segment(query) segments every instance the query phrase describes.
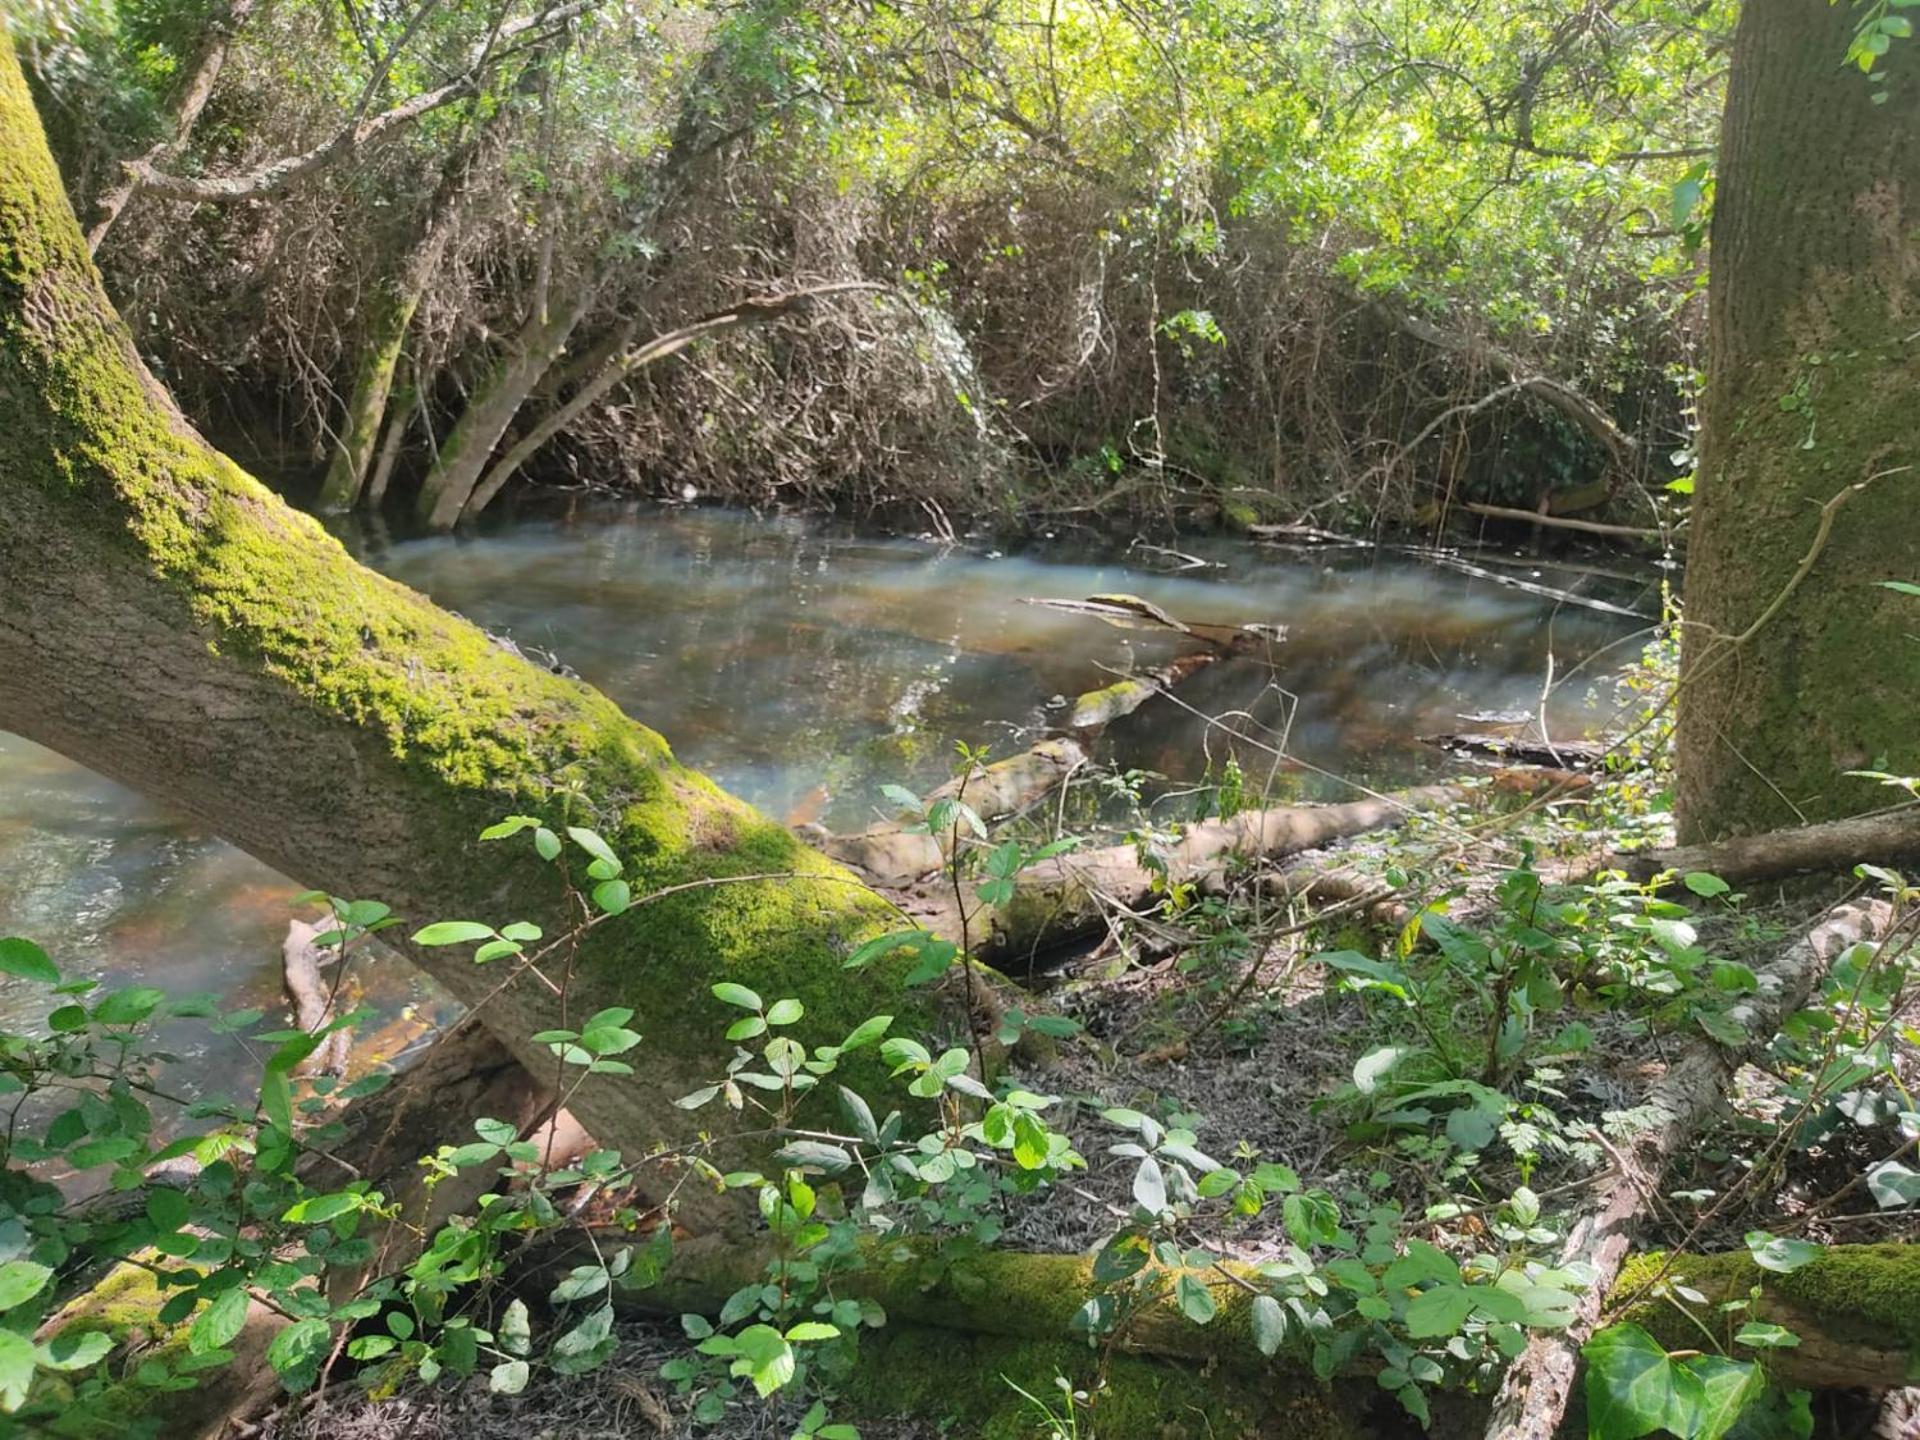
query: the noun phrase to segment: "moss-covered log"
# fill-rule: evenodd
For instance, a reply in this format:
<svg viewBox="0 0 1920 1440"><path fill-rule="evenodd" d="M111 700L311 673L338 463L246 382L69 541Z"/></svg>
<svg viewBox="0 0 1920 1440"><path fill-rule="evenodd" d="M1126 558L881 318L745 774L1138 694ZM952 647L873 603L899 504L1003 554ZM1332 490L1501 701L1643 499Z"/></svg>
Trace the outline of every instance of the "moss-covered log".
<svg viewBox="0 0 1920 1440"><path fill-rule="evenodd" d="M1734 43L1713 217L1708 384L1687 577L1675 806L1684 843L1844 816L1886 804L1888 791L1847 771L1920 772L1920 735L1912 721L1920 684L1919 604L1881 584L1919 578L1920 429L1913 421L1913 396L1920 387L1920 268L1912 258L1920 217L1920 89L1896 75L1876 105L1877 85L1843 62L1860 17L1851 7L1806 0L1757 0L1743 7ZM1828 504L1862 483L1836 511Z"/></svg>
<svg viewBox="0 0 1920 1440"><path fill-rule="evenodd" d="M596 1079L570 1101L594 1135L633 1153L692 1136L697 1122L670 1102L710 1075L726 1010L708 991L721 978L806 1003L801 1040L829 1044L872 1013L895 1013L898 1031L928 1027L933 1017L900 994L898 968L844 972L839 959L859 941L897 922L888 904L771 821L677 762L666 742L590 687L534 667L425 598L356 564L335 540L201 440L142 366L102 288L63 192L9 40L0 34L0 583L0 723L180 810L285 873L337 894L385 899L405 919L529 920L556 932L568 923L559 876L524 844L476 844L480 829L514 811L597 827L627 861L634 895L692 885L592 931L580 945L566 1002L526 979L493 996L503 976L453 949L416 951L418 961L485 1020L527 1064L551 1071L553 1056L527 1037L609 1006L631 1006L645 1037L632 1079Z"/></svg>
<svg viewBox="0 0 1920 1440"><path fill-rule="evenodd" d="M1753 1319L1781 1325L1799 1337L1799 1344L1765 1351L1767 1370L1786 1384L1810 1388L1892 1389L1910 1384L1920 1352L1920 1245L1834 1245L1806 1266L1785 1275L1761 1269L1745 1251L1706 1255L1651 1253L1633 1258L1622 1270L1610 1297L1615 1319L1638 1323L1670 1348L1701 1349L1704 1323L1729 1354L1749 1355L1732 1341L1740 1327ZM1682 1305L1650 1293L1661 1279L1698 1292L1705 1300ZM1722 1302L1745 1300L1758 1289L1750 1309L1721 1312Z"/></svg>

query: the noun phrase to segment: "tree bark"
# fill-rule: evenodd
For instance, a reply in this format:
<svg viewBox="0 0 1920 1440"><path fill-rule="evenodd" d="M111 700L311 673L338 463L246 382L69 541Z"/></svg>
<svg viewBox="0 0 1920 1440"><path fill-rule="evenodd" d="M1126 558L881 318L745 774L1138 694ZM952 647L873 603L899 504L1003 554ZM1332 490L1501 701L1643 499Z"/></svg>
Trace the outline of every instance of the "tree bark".
<svg viewBox="0 0 1920 1440"><path fill-rule="evenodd" d="M1873 103L1874 84L1842 62L1858 16L1823 0L1756 0L1743 7L1735 37L1712 233L1708 384L1688 572L1677 742L1677 814L1683 843L1854 814L1886 803L1886 790L1846 770L1920 774L1920 736L1912 717L1920 686L1920 604L1879 584L1919 579L1920 434L1911 418L1920 375L1920 279L1912 237L1920 227L1920 89L1896 74L1887 104ZM1865 484L1840 507L1822 512L1850 487Z"/></svg>
<svg viewBox="0 0 1920 1440"><path fill-rule="evenodd" d="M142 365L103 291L63 192L8 38L0 31L0 507L0 723L186 814L278 869L333 894L381 898L413 924L436 919L529 920L557 934L573 923L557 874L519 843L476 844L480 829L515 811L598 828L625 861L635 897L687 885L583 936L561 1000L531 975L504 986L500 965L477 967L463 946L409 952L541 1076L554 1072L554 1056L527 1037L611 1006L630 1006L645 1037L632 1078L596 1077L568 1102L595 1136L632 1154L694 1137L699 1122L670 1102L711 1077L727 1010L708 991L721 978L806 1003L802 1042L830 1044L873 1013L891 1013L900 1032L934 1027L933 1000L902 994L895 965L847 973L839 963L849 947L898 923L887 903L774 823L677 762L666 743L588 686L530 665L419 595L358 565L317 523L289 508L194 433ZM842 1067L849 1085L880 1084L881 1065L862 1051Z"/></svg>

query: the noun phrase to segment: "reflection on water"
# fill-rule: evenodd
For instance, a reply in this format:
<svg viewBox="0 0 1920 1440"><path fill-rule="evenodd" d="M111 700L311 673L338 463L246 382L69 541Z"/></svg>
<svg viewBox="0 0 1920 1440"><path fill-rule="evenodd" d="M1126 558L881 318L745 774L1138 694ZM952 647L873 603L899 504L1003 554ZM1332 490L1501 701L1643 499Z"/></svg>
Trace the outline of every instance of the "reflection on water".
<svg viewBox="0 0 1920 1440"><path fill-rule="evenodd" d="M1625 623L1418 564L1364 555L1296 555L1224 542L1206 554L1225 565L1172 577L1053 547L1005 557L868 537L806 521L604 502L521 516L480 536L390 541L376 534L350 537L369 563L524 646L548 650L665 734L682 757L778 816L857 826L882 780L927 784L945 772L954 738L987 742L1004 755L1061 700L1178 652L1188 641L1018 604L1019 598L1128 591L1190 622L1284 624L1289 637L1265 660L1235 659L1203 672L1181 694L1202 711L1248 708L1262 724L1288 724L1288 749L1315 767L1395 784L1454 764L1415 742L1421 732L1463 728L1462 713L1537 709L1549 646L1560 669L1623 633ZM23 742L0 736L0 931L40 938L70 974L223 992L233 1005L278 1003L278 949L293 885L118 788ZM1114 729L1114 760L1190 779L1203 771L1204 722L1161 701ZM196 1084L232 1058L211 1045L182 1057ZM1582 724L1581 695L1568 691L1552 705L1554 727L1570 734ZM1340 794L1309 771L1287 778L1293 794ZM374 984L374 998L390 1008L414 997L407 986ZM10 1016L25 997L0 980L0 1004Z"/></svg>

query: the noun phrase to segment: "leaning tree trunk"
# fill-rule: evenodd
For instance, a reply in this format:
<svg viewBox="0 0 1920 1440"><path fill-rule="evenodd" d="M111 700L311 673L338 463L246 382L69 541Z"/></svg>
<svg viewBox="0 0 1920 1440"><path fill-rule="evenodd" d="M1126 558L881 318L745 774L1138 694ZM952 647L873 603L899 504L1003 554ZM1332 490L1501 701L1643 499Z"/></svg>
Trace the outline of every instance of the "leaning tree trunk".
<svg viewBox="0 0 1920 1440"><path fill-rule="evenodd" d="M290 509L197 436L142 367L88 257L4 29L0 32L0 544L0 723L180 810L282 871L339 895L384 899L405 919L530 920L556 933L568 923L559 879L523 842L476 844L479 829L514 811L598 828L624 858L636 897L676 884L692 885L585 935L564 1001L526 977L489 999L507 962L477 967L463 947L414 951L416 958L541 1076L554 1072L554 1055L527 1037L610 1006L631 1006L645 1038L631 1079L597 1078L568 1101L594 1135L633 1154L692 1136L698 1122L670 1103L724 1064L724 1008L708 991L721 978L806 1003L802 1041L830 1044L873 1012L894 1012L899 1031L928 1026L926 1006L902 994L892 965L848 973L839 958L893 918L883 901L778 826L676 761L666 743L590 687L534 667L418 594L360 567L315 521ZM848 1083L875 1081L871 1059Z"/></svg>
<svg viewBox="0 0 1920 1440"><path fill-rule="evenodd" d="M1920 379L1920 270L1912 238L1920 227L1920 99L1910 42L1896 42L1889 101L1874 104L1876 85L1842 62L1858 13L1825 0L1749 0L1736 30L1712 232L1710 371L1689 568L1678 728L1679 822L1686 843L1859 812L1887 802L1888 791L1846 770L1920 773L1920 735L1912 721L1920 684L1920 602L1880 583L1920 580L1920 434L1912 420Z"/></svg>
<svg viewBox="0 0 1920 1440"><path fill-rule="evenodd" d="M438 460L425 478L415 506L418 520L432 530L450 530L460 520L496 448L524 404L563 353L570 337L588 307L591 287L585 287L578 298L570 297L553 313L533 315L514 338L509 349L496 360L439 451Z"/></svg>

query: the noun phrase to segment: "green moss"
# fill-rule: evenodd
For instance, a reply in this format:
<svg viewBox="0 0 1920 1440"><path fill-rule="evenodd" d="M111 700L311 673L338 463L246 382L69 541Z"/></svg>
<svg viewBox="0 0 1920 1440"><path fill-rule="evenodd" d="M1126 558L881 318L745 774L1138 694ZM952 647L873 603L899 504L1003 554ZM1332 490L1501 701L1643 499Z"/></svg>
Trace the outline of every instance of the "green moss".
<svg viewBox="0 0 1920 1440"><path fill-rule="evenodd" d="M1062 1397L1055 1378L1064 1377L1091 1399L1081 1418L1082 1434L1105 1440L1229 1440L1233 1437L1274 1436L1297 1440L1345 1440L1358 1432L1351 1420L1317 1387L1278 1397L1261 1387L1221 1374L1128 1356L1111 1358L1102 1385L1097 1353L1071 1340L1047 1341L955 1332L925 1327L891 1325L863 1340L861 1359L841 1401L847 1413L870 1417L909 1413L952 1425L954 1435L987 1440L1031 1440L1047 1434L1042 1413L1012 1387L1017 1386L1059 1408Z"/></svg>
<svg viewBox="0 0 1920 1440"><path fill-rule="evenodd" d="M1617 1299L1633 1295L1660 1277L1681 1279L1716 1303L1728 1299L1744 1299L1755 1285L1762 1291L1757 1313L1765 1316L1769 1300L1783 1302L1802 1314L1817 1318L1823 1331L1840 1342L1856 1342L1881 1348L1920 1350L1920 1245L1882 1244L1828 1247L1811 1263L1786 1275L1760 1269L1746 1252L1670 1257L1659 1252L1634 1256L1624 1267L1612 1293ZM1670 1299L1647 1299L1623 1314L1674 1349L1698 1344L1699 1331Z"/></svg>
<svg viewBox="0 0 1920 1440"><path fill-rule="evenodd" d="M165 1365L187 1354L189 1325L162 1326L155 1317L168 1296L159 1289L150 1271L123 1263L64 1313L57 1328L62 1335L107 1334L115 1344L103 1371L77 1378L43 1373L21 1417L43 1434L69 1440L96 1440L159 1433L164 1423L177 1417L194 1402L179 1392L136 1382L133 1372L152 1361Z"/></svg>

